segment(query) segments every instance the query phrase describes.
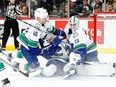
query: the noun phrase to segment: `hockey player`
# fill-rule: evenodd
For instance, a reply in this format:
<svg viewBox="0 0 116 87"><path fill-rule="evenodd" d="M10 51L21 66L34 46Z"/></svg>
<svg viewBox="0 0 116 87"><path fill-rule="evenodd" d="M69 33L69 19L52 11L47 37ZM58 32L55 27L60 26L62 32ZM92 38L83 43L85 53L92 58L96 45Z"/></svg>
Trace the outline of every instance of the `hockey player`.
<svg viewBox="0 0 116 87"><path fill-rule="evenodd" d="M3 62L0 61L0 80L1 80L3 84L2 87L11 87L10 81L9 80L7 76L6 75L5 67L3 63Z"/></svg>
<svg viewBox="0 0 116 87"><path fill-rule="evenodd" d="M71 49L69 49L70 51L69 57L70 61L70 62L74 63L75 62L78 64L88 62L93 62L91 61L97 62L99 61L97 56L98 54L96 46L93 40L89 35L88 37L87 30L83 28L79 28L79 19L77 17L73 16L69 19L69 21L66 26L65 29L66 35L67 33L68 41L70 43L67 43L71 45L67 47Z"/></svg>
<svg viewBox="0 0 116 87"><path fill-rule="evenodd" d="M69 19L69 21L66 26L64 30L65 30L68 40L67 44L66 42L67 47L66 47L67 49L65 50L69 51L69 62L68 62L64 60L59 60L58 58L56 59L51 59L47 62L46 67L47 68L43 68L43 74L46 76L50 76L58 74L62 75L66 75L63 77L69 77L67 76L74 75L76 72L76 66L82 63L82 64L85 63L83 64L90 62L99 62L98 58L97 57L98 54L96 46L91 37L88 36L87 32L88 31L83 28L79 28L79 21L77 17L73 16Z"/></svg>
<svg viewBox="0 0 116 87"><path fill-rule="evenodd" d="M17 39L21 45L21 50L23 55L26 59L30 67L30 71L28 72L34 72L32 71L40 72L40 65L38 60L37 57L38 56L43 54L42 48L43 49L44 47L43 42L44 44L44 39L46 38L47 34L51 33L55 35L56 35L56 38L54 40L52 43L53 44L55 44L51 46L51 49L54 49L57 44L61 42L61 41L57 36L62 36L63 37L65 38L66 36L65 32L59 29L57 29L52 25L51 24L49 20L49 18L47 10L42 8L37 8L39 9L35 10L35 19L32 24L32 26L22 32ZM34 26L36 27L33 27Z"/></svg>

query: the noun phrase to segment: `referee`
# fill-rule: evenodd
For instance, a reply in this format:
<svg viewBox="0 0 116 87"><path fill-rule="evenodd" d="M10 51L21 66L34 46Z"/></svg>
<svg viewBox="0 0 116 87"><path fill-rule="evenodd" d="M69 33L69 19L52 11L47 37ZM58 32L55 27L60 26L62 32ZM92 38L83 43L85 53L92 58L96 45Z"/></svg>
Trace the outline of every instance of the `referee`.
<svg viewBox="0 0 116 87"><path fill-rule="evenodd" d="M19 44L17 40L16 39L18 35L19 37L19 25L17 20L16 19L18 16L19 18L21 13L20 12L19 6L20 5L16 4L15 0L10 0L6 8L6 13L5 14L6 18L4 24L4 31L2 41L2 50L5 50L6 46L6 44L10 35L11 29L12 31L12 32L14 39L14 45L16 49L19 49Z"/></svg>

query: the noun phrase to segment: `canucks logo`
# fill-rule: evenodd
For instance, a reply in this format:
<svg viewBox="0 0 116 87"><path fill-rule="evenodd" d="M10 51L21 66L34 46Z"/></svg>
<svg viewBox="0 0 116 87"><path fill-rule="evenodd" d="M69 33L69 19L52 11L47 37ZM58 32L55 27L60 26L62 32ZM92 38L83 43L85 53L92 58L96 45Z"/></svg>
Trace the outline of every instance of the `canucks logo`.
<svg viewBox="0 0 116 87"><path fill-rule="evenodd" d="M37 27L39 30L40 26L38 23L37 23L36 22L35 27Z"/></svg>
<svg viewBox="0 0 116 87"><path fill-rule="evenodd" d="M73 38L77 37L78 35L78 33L76 32L74 33L73 34Z"/></svg>

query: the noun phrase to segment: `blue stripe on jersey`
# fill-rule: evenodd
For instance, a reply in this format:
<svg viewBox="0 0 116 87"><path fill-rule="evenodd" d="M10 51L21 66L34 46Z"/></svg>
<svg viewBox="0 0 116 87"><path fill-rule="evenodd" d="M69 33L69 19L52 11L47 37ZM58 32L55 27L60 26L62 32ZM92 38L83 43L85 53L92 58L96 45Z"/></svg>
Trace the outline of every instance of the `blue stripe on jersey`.
<svg viewBox="0 0 116 87"><path fill-rule="evenodd" d="M86 44L83 43L83 44L76 45L74 48L74 52L75 52L81 55L81 57L85 57L86 53L87 53L87 49Z"/></svg>
<svg viewBox="0 0 116 87"><path fill-rule="evenodd" d="M34 48L29 46L28 45L29 50L34 54L38 56L41 54L42 50L40 49L39 48L39 47Z"/></svg>

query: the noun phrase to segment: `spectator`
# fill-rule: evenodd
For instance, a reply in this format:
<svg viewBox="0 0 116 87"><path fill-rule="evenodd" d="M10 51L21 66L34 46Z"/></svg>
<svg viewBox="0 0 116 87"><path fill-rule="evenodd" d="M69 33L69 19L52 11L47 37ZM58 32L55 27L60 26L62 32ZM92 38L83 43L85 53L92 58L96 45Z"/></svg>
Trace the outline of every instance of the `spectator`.
<svg viewBox="0 0 116 87"><path fill-rule="evenodd" d="M24 6L23 6L21 10L22 10L22 17L28 17L28 7Z"/></svg>
<svg viewBox="0 0 116 87"><path fill-rule="evenodd" d="M114 0L109 0L105 3L107 4L109 3L113 4Z"/></svg>
<svg viewBox="0 0 116 87"><path fill-rule="evenodd" d="M102 4L101 0L93 0L93 3L92 1L91 5L94 9L94 7L97 3L98 4L102 7L103 2Z"/></svg>
<svg viewBox="0 0 116 87"><path fill-rule="evenodd" d="M38 6L40 8L42 0L37 0Z"/></svg>
<svg viewBox="0 0 116 87"><path fill-rule="evenodd" d="M76 2L72 2L71 0L70 5L70 15L75 15L74 7L76 6ZM64 10L63 17L68 17L68 2L67 2L64 7Z"/></svg>
<svg viewBox="0 0 116 87"><path fill-rule="evenodd" d="M38 6L36 5L38 5L37 0L30 0L30 2L29 4L29 0L26 0L26 5L30 10L30 13L31 17L34 17L34 12ZM30 8L29 7L30 4Z"/></svg>
<svg viewBox="0 0 116 87"><path fill-rule="evenodd" d="M97 4L102 7L102 10L104 10L103 6L103 2L100 0L92 0L94 1L89 4L94 8L96 4Z"/></svg>
<svg viewBox="0 0 116 87"><path fill-rule="evenodd" d="M26 1L22 0L24 1L20 1L20 6L21 8L25 6L26 6Z"/></svg>
<svg viewBox="0 0 116 87"><path fill-rule="evenodd" d="M74 15L76 15L83 10L81 8L83 4L81 0L71 0L69 6L70 4L70 17ZM64 7L64 12L63 17L68 17L68 2L67 2Z"/></svg>
<svg viewBox="0 0 116 87"><path fill-rule="evenodd" d="M88 3L88 0L83 0L83 6L80 8L83 10L79 13L78 14L79 17L90 17L88 16L92 13L93 9Z"/></svg>
<svg viewBox="0 0 116 87"><path fill-rule="evenodd" d="M6 5L8 4L8 0L0 0L0 17L5 17L5 13L4 13L6 9Z"/></svg>
<svg viewBox="0 0 116 87"><path fill-rule="evenodd" d="M113 7L112 3L107 3L106 8L106 12L113 12Z"/></svg>
<svg viewBox="0 0 116 87"><path fill-rule="evenodd" d="M42 0L40 8L41 7L42 7L46 9L47 9L49 16L50 14L50 12L53 11L53 6L54 4L52 0Z"/></svg>
<svg viewBox="0 0 116 87"><path fill-rule="evenodd" d="M102 7L100 5L96 4L94 8L94 13L90 14L89 17L93 17L95 12L102 12Z"/></svg>
<svg viewBox="0 0 116 87"><path fill-rule="evenodd" d="M113 11L116 12L116 0L113 2Z"/></svg>

